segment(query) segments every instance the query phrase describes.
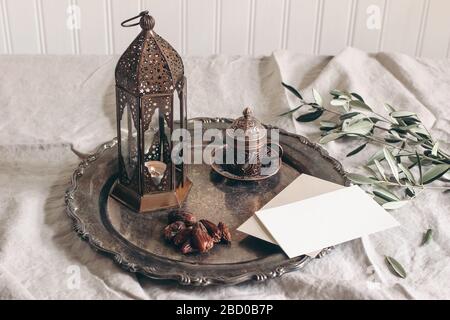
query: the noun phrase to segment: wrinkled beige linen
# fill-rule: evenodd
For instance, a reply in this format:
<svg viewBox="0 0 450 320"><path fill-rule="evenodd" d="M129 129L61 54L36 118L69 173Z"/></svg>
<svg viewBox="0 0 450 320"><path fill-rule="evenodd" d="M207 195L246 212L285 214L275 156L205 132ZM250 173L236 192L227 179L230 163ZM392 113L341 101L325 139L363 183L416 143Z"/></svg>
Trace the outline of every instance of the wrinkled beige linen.
<svg viewBox="0 0 450 320"><path fill-rule="evenodd" d="M76 154L92 152L98 144L115 137L115 119L114 68L117 56L0 56L0 102L1 106L0 137L0 298L49 299L174 299L183 298L206 299L419 299L450 299L450 197L439 191L425 191L412 203L393 213L402 226L340 245L330 254L307 265L304 269L264 283L248 283L232 287L187 288L171 283L155 281L123 271L110 259L95 252L72 231L70 219L66 216L63 197L72 172L80 159ZM449 140L450 60L415 59L404 55L383 53L371 55L349 48L333 58L304 56L288 52L275 52L272 56L260 58L221 56L185 59L188 88L188 116L238 116L244 106L251 105L261 120L307 136L316 142L320 134L316 124L299 124L291 117L280 118L275 115L295 107L299 103L281 87L280 81L299 87L307 98L311 99L311 88L315 88L328 99L327 92L334 87L359 92L378 112L384 112L381 102L387 101L402 108L417 112L447 149ZM332 142L326 146L331 155L342 161L346 170L351 171L371 153L370 147L351 159L344 156L359 143ZM399 279L391 274L383 261L384 255L393 256L403 264L408 273L407 279ZM430 227L435 231L433 241L425 247L419 246L423 232ZM73 288L71 274L74 269L80 271L80 289Z"/></svg>

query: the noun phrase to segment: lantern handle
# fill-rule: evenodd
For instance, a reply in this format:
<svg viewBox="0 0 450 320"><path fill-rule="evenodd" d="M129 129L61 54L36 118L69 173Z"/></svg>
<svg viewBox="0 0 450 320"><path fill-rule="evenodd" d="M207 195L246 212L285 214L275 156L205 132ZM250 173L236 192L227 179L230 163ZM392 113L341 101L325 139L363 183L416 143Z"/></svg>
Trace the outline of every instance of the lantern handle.
<svg viewBox="0 0 450 320"><path fill-rule="evenodd" d="M148 15L149 12L146 10L141 12L140 11L139 15L133 17L126 20L122 22L121 21L121 26L124 27L130 27L135 26L140 24L140 22L135 23L131 24L125 24L135 19L139 18L143 16Z"/></svg>

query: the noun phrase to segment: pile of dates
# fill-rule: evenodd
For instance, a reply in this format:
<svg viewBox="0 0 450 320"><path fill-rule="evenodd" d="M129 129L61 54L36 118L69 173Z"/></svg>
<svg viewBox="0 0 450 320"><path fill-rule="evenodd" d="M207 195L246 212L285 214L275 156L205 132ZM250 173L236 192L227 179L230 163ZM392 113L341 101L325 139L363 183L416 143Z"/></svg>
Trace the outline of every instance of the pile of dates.
<svg viewBox="0 0 450 320"><path fill-rule="evenodd" d="M215 244L220 243L231 244L231 235L229 229L225 224L221 222L217 225L206 219L197 220L193 214L185 211L171 211L168 216L169 224L164 228L163 233L165 239L173 244L184 254L199 252L202 253L207 252L212 249Z"/></svg>

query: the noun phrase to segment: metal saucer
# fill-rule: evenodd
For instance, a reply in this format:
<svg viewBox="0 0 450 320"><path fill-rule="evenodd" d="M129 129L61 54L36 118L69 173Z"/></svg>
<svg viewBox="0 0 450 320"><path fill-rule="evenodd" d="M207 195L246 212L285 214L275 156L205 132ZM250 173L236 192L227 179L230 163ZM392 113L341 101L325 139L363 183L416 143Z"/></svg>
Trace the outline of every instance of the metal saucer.
<svg viewBox="0 0 450 320"><path fill-rule="evenodd" d="M268 151L270 151L271 159L276 159L276 166L268 167L264 167L265 174L263 176L262 174L249 176L243 176L235 174L229 170L229 164L219 164L214 161L215 155L216 150L220 149L224 149L224 155L228 146L226 145L220 147L213 150L211 154L211 167L215 172L224 177L230 179L240 181L258 181L266 179L273 176L278 173L282 165L282 160L280 154L283 152L279 152L274 149L269 149L270 145L266 145ZM267 156L268 152L265 153Z"/></svg>

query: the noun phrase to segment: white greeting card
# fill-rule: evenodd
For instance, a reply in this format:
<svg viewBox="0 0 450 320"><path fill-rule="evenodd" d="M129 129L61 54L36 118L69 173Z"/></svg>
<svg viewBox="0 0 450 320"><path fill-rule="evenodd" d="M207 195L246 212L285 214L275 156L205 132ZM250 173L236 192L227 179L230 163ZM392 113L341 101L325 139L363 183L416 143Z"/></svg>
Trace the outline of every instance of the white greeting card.
<svg viewBox="0 0 450 320"><path fill-rule="evenodd" d="M398 226L398 222L358 186L351 186L299 201L275 207L271 206L260 210L256 214L265 229L290 258L319 250L323 248L341 243L393 227Z"/></svg>
<svg viewBox="0 0 450 320"><path fill-rule="evenodd" d="M324 180L306 174L302 174L291 183L261 209L263 210L280 206L299 201L329 192L345 188L344 186L340 185ZM256 215L253 215L237 229L242 232L274 244L278 244L260 221ZM306 254L314 258L320 251L319 249L318 251L308 253Z"/></svg>

